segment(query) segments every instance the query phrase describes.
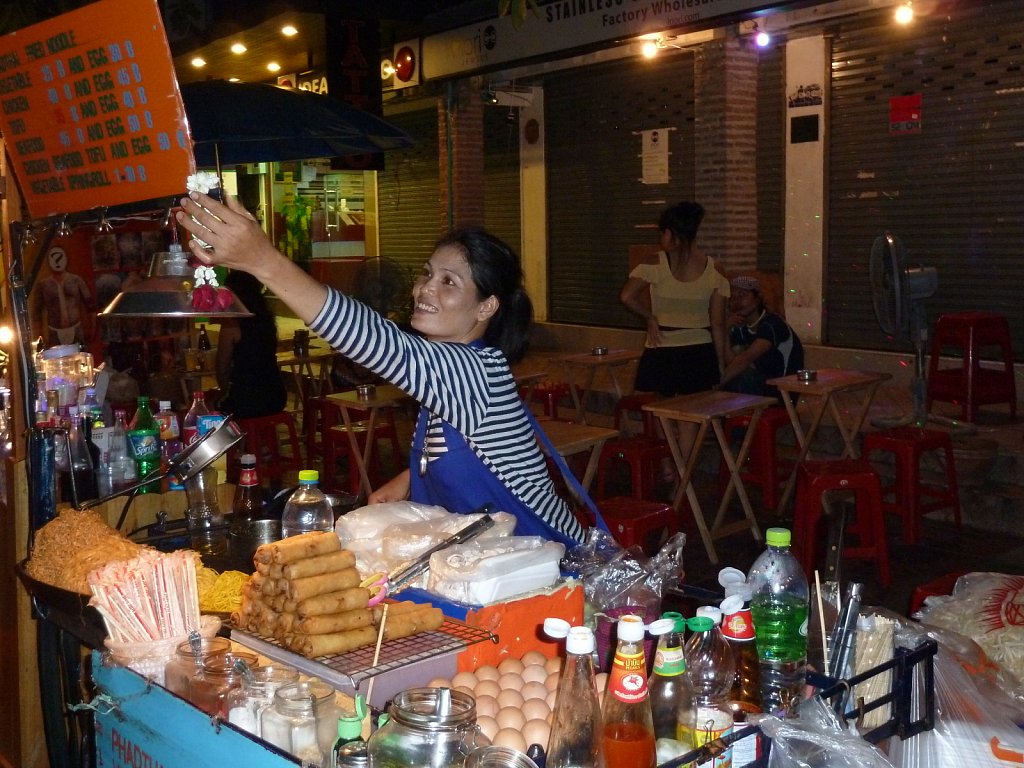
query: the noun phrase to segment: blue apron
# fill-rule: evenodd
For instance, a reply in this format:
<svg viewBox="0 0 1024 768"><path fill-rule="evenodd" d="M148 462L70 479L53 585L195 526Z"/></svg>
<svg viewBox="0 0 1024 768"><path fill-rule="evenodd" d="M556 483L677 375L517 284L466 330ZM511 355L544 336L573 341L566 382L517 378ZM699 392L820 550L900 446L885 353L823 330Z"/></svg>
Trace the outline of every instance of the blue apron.
<svg viewBox="0 0 1024 768"><path fill-rule="evenodd" d="M518 498L492 473L471 448L466 438L447 422L442 420L443 434L447 451L428 460L424 475L419 472L425 443L428 410L421 407L410 454L410 500L442 506L451 512L464 514L473 512L486 503L492 503L496 509L514 515L517 520L515 535L533 535L561 543L570 549L579 543L548 524Z"/></svg>

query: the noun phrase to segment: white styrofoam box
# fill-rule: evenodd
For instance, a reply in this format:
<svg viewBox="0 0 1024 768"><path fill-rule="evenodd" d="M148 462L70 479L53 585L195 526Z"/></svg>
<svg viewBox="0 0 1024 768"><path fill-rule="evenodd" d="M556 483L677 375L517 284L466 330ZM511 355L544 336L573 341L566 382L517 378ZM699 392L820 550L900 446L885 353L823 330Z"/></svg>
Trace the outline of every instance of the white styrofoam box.
<svg viewBox="0 0 1024 768"><path fill-rule="evenodd" d="M431 556L428 589L441 596L464 603L486 605L554 584L560 576L559 563L564 554L564 545L536 537L527 536L485 541L473 541L440 551Z"/></svg>

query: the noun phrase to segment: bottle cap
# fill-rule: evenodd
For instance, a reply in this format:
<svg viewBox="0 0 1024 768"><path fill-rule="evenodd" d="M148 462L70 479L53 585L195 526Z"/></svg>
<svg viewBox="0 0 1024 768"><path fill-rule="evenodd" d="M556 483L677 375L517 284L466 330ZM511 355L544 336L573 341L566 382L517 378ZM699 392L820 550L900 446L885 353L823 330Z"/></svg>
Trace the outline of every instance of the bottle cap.
<svg viewBox="0 0 1024 768"><path fill-rule="evenodd" d="M628 614L620 617L617 623L617 636L620 641L633 642L637 642L643 640L645 635L645 628L643 620L640 616Z"/></svg>
<svg viewBox="0 0 1024 768"><path fill-rule="evenodd" d="M781 547L788 547L791 543L791 530L784 528L773 527L766 530L766 543L768 546Z"/></svg>
<svg viewBox="0 0 1024 768"><path fill-rule="evenodd" d="M566 640L566 651L571 654L578 655L590 655L594 651L596 644L592 630L586 627L580 626L569 628Z"/></svg>
<svg viewBox="0 0 1024 768"><path fill-rule="evenodd" d="M543 625L544 633L550 637L557 639L566 638L571 628L570 623L560 618L550 617L544 620Z"/></svg>
<svg viewBox="0 0 1024 768"><path fill-rule="evenodd" d="M722 615L729 616L741 610L744 602L742 597L734 594L725 598L720 604L720 610Z"/></svg>
<svg viewBox="0 0 1024 768"><path fill-rule="evenodd" d="M94 396L96 391L94 387L87 387L86 390L86 395L89 396Z"/></svg>
<svg viewBox="0 0 1024 768"><path fill-rule="evenodd" d="M662 613L662 619L670 619L674 622L673 631L678 632L685 632L686 620L681 613L674 611L667 611Z"/></svg>
<svg viewBox="0 0 1024 768"><path fill-rule="evenodd" d="M170 401L162 400L159 403L159 407L161 411L169 411L171 406Z"/></svg>
<svg viewBox="0 0 1024 768"><path fill-rule="evenodd" d="M752 598L752 589L750 585L746 583L741 583L739 584L731 584L725 586L725 596L730 597L734 595L739 597L745 602L749 602Z"/></svg>
<svg viewBox="0 0 1024 768"><path fill-rule="evenodd" d="M718 576L718 583L725 588L729 587L731 584L742 583L746 581L746 576L744 572L734 567L725 567L720 570Z"/></svg>
<svg viewBox="0 0 1024 768"><path fill-rule="evenodd" d="M705 616L695 616L687 621L688 628L693 632L705 632L710 630L714 627L714 622L712 619Z"/></svg>
<svg viewBox="0 0 1024 768"><path fill-rule="evenodd" d="M355 715L342 714L339 718L337 729L338 739L347 741L355 739L360 737L362 729L362 722L365 718L366 714L366 709L365 698L361 693L355 697Z"/></svg>
<svg viewBox="0 0 1024 768"><path fill-rule="evenodd" d="M659 636L662 635L667 634L675 629L676 621L670 618L662 618L654 621L648 625L647 630L651 635Z"/></svg>
<svg viewBox="0 0 1024 768"><path fill-rule="evenodd" d="M298 474L298 479L300 483L314 483L318 482L319 474L317 470L301 470Z"/></svg>
<svg viewBox="0 0 1024 768"><path fill-rule="evenodd" d="M241 465L251 465L255 466L256 462L256 458L254 454L250 453L246 453L241 456L240 461Z"/></svg>
<svg viewBox="0 0 1024 768"><path fill-rule="evenodd" d="M721 624L723 612L717 607L713 606L702 606L697 608L696 615L699 617L706 617L712 620L713 624Z"/></svg>

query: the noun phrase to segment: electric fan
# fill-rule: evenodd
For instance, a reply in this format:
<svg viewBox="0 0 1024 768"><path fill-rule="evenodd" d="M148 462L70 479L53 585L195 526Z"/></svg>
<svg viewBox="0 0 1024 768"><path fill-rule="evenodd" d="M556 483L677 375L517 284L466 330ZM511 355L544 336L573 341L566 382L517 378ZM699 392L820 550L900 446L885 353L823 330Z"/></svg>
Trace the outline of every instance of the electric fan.
<svg viewBox="0 0 1024 768"><path fill-rule="evenodd" d="M870 281L875 314L882 331L896 339L908 339L913 343L915 352L915 373L912 385L914 411L913 420L917 426L924 426L927 420L925 366L924 358L928 334L928 325L923 301L936 293L938 283L936 270L931 267L907 267L904 248L899 238L890 232L885 232L874 240L870 254Z"/></svg>

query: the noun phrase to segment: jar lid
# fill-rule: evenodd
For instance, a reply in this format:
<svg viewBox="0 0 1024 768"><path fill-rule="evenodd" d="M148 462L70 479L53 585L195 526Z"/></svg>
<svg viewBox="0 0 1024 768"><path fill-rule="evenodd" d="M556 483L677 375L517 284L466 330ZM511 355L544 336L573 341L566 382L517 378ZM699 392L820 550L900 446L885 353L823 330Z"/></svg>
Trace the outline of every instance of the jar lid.
<svg viewBox="0 0 1024 768"><path fill-rule="evenodd" d="M473 697L463 692L445 688L412 688L398 693L393 699L388 712L393 720L409 726L426 730L452 730L475 725L476 719L476 709Z"/></svg>
<svg viewBox="0 0 1024 768"><path fill-rule="evenodd" d="M69 344L65 345L53 346L42 351L41 355L43 359L50 360L62 358L78 354L80 348L75 344Z"/></svg>
<svg viewBox="0 0 1024 768"><path fill-rule="evenodd" d="M335 755L338 768L364 768L369 765L366 741L357 740L345 743L337 746L335 750Z"/></svg>

